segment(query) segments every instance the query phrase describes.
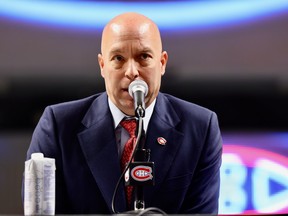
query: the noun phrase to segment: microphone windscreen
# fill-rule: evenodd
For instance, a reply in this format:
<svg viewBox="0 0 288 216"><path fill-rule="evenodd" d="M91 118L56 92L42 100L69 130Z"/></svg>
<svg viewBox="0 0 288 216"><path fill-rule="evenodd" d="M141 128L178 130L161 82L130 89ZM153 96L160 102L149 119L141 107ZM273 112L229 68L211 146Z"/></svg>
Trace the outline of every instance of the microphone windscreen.
<svg viewBox="0 0 288 216"><path fill-rule="evenodd" d="M148 86L146 82L142 80L133 80L135 81L131 82L128 89L130 96L134 98L133 94L137 91L140 91L144 93L144 95L145 97L148 93Z"/></svg>

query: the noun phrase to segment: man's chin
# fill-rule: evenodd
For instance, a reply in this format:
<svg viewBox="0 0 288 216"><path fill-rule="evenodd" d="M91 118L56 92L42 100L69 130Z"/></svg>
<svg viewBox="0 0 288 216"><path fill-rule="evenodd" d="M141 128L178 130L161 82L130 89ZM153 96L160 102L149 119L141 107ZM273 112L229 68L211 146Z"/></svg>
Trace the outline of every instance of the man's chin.
<svg viewBox="0 0 288 216"><path fill-rule="evenodd" d="M134 102L132 99L128 99L130 100L125 100L125 103L122 102L121 105L121 107L118 107L123 113L130 116L134 116L135 115Z"/></svg>
<svg viewBox="0 0 288 216"><path fill-rule="evenodd" d="M128 109L130 110L126 110L122 111L125 115L130 116L135 116L135 112L133 108L133 110Z"/></svg>

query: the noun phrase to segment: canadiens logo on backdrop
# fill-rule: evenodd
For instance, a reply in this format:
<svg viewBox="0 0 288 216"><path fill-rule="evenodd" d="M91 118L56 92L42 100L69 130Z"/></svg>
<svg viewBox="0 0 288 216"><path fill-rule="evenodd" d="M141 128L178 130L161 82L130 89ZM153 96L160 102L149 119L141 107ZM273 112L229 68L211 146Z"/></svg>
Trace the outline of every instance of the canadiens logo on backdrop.
<svg viewBox="0 0 288 216"><path fill-rule="evenodd" d="M248 146L234 145L225 144L223 150L221 170L220 169L221 180L219 204L219 210L220 214L268 214L275 213L279 214L288 213L288 157L284 155L267 150ZM232 189L235 193L231 193Z"/></svg>
<svg viewBox="0 0 288 216"><path fill-rule="evenodd" d="M152 172L152 168L148 166L138 166L134 167L131 171L131 177L136 181L147 181L153 178Z"/></svg>

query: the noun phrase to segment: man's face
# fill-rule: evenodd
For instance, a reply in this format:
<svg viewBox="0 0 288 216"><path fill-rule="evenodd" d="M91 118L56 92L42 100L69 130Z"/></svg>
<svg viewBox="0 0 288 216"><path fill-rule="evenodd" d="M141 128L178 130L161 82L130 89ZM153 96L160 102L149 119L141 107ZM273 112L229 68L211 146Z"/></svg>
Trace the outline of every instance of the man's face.
<svg viewBox="0 0 288 216"><path fill-rule="evenodd" d="M98 59L101 70L101 74L104 79L107 93L112 102L125 114L133 116L135 113L133 99L128 92L128 87L131 82L136 79L144 80L148 86L148 93L145 99L145 104L147 108L158 94L161 82L161 76L165 73L165 69L168 57L167 53L162 51L161 40L159 34L155 29L151 28L151 24L145 23L139 26L135 25L135 26L120 24L112 24L103 36L102 41L102 54L98 54Z"/></svg>

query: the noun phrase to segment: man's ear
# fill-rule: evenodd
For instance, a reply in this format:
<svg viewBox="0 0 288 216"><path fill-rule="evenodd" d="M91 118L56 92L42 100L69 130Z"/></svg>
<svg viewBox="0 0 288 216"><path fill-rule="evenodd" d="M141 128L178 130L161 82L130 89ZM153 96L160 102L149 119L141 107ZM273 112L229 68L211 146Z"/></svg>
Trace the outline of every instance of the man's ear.
<svg viewBox="0 0 288 216"><path fill-rule="evenodd" d="M161 75L163 76L165 73L166 66L168 61L168 53L165 51L163 51L161 55Z"/></svg>
<svg viewBox="0 0 288 216"><path fill-rule="evenodd" d="M104 74L103 70L104 66L104 60L102 54L98 54L98 63L100 68L101 74L101 75L104 79Z"/></svg>

